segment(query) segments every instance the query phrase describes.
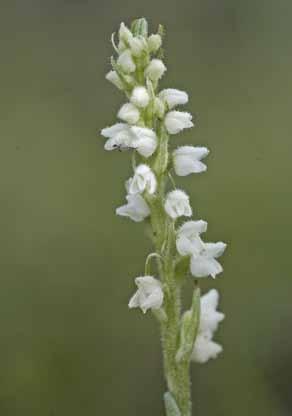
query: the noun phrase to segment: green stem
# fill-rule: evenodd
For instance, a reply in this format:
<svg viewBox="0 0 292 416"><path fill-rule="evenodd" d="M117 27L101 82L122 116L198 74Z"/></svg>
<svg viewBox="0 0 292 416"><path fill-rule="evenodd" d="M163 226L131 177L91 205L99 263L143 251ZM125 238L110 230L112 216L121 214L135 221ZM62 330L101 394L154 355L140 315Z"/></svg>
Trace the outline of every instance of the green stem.
<svg viewBox="0 0 292 416"><path fill-rule="evenodd" d="M163 258L163 262L159 262L159 273L164 289L164 310L168 319L161 320L161 334L164 365L164 371L168 389L175 400L180 410L181 416L191 416L191 408L189 366L189 359L176 362L176 355L179 347L181 323L181 285L176 276L175 235L174 222L166 214L163 206L165 198L165 183L168 176L167 166L168 164L168 137L162 126L158 130L159 138L159 142L157 155L153 165L153 169L156 174L158 182L158 191L156 196L144 195L151 208L151 223L153 231L156 252Z"/></svg>

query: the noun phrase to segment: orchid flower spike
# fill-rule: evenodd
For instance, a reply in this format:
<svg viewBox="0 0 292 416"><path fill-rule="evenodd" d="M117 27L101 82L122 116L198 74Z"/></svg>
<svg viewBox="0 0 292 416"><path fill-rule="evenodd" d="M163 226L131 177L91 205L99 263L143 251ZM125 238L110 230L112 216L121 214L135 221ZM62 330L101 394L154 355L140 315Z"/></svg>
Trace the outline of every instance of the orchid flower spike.
<svg viewBox="0 0 292 416"><path fill-rule="evenodd" d="M129 308L140 308L144 314L150 309L160 324L165 376L170 389L164 396L166 415L187 416L192 415L189 373L191 360L200 363L205 363L223 351L222 346L212 340L220 322L224 319L224 314L218 311L219 293L214 288L202 296L199 288L200 278L211 276L215 278L223 269L218 260L225 250L226 244L222 242L212 243L204 242L201 235L207 231L207 222L199 219L191 219L193 212L188 194L184 191L176 188L172 172L182 177L195 173L206 172L207 166L203 161L210 151L204 146L184 145L174 149L172 136L194 126L192 115L186 111L178 111L179 106L187 105L189 98L188 93L178 89L170 88L160 89L159 82L167 70L166 66L162 59L164 55L162 44L165 33L163 26L159 25L156 33L150 33L146 19L135 19L129 27L122 22L118 30L118 38L114 33L111 39L115 55L110 60L112 68L106 75L106 79L125 94L126 101L119 109L116 115L119 121L101 130L101 134L105 139L104 147L106 151L127 150L132 153L131 163L133 171L126 183L126 203L115 210L117 215L129 218L135 222L144 222L154 247L145 262L144 275L134 279L137 289L128 304ZM191 305L188 310L182 312L181 287L184 280L192 278L196 278ZM152 266L156 271L158 279L152 275ZM181 217L187 217L189 221L183 222ZM119 173L115 172L118 179Z"/></svg>

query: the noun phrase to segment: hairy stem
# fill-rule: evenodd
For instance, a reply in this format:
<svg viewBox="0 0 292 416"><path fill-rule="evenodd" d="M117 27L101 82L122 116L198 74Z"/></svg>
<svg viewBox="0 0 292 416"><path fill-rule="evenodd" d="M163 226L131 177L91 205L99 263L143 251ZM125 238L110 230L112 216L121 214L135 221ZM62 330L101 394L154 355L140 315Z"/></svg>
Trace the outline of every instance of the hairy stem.
<svg viewBox="0 0 292 416"><path fill-rule="evenodd" d="M176 278L175 269L175 240L174 221L169 218L163 209L163 203L165 195L164 185L167 174L168 146L167 147L168 138L164 131L160 134L160 140L159 149L156 161L154 163L160 170L157 175L159 192L155 199L151 201L151 220L157 253L164 259L159 271L161 280L163 283L165 296L164 307L167 316L167 320L161 323L161 334L165 377L169 391L173 396L180 410L182 416L191 416L191 404L189 366L189 360L184 360L178 363L176 361L176 356L179 346L181 311L181 295L180 284Z"/></svg>

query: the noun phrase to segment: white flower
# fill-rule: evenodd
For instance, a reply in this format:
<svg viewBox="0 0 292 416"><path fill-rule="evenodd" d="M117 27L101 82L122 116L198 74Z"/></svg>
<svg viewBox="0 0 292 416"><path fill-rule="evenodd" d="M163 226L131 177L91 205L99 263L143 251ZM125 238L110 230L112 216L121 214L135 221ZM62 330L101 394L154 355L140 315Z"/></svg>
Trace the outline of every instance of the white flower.
<svg viewBox="0 0 292 416"><path fill-rule="evenodd" d="M115 70L110 70L106 75L106 79L109 81L119 89L122 90L124 88L123 85L123 84Z"/></svg>
<svg viewBox="0 0 292 416"><path fill-rule="evenodd" d="M171 111L166 114L166 116L164 122L167 130L170 134L174 134L178 133L184 129L193 127L192 119L192 115L190 113L186 112L175 111Z"/></svg>
<svg viewBox="0 0 292 416"><path fill-rule="evenodd" d="M128 304L129 308L133 308L140 307L144 314L149 309L158 309L162 306L163 300L163 293L160 281L151 276L144 276L142 277L137 277L135 280L135 284L137 285L138 289L131 299Z"/></svg>
<svg viewBox="0 0 292 416"><path fill-rule="evenodd" d="M226 248L226 244L222 242L212 243L205 243L199 238L192 242L192 253L190 267L192 275L198 278L203 277L210 275L215 278L217 274L222 273L223 269L219 262L215 259L222 255Z"/></svg>
<svg viewBox="0 0 292 416"><path fill-rule="evenodd" d="M206 332L210 331L213 334L217 329L220 322L224 319L225 315L222 313L216 310L218 306L219 300L219 294L216 289L212 289L202 296L200 300L201 306L200 323L199 328L199 332Z"/></svg>
<svg viewBox="0 0 292 416"><path fill-rule="evenodd" d="M188 95L186 92L175 89L173 89L169 88L169 89L162 90L159 95L160 98L164 100L167 104L169 109L171 109L178 105L183 105L187 103L188 101Z"/></svg>
<svg viewBox="0 0 292 416"><path fill-rule="evenodd" d="M156 191L157 183L155 175L151 169L150 168L150 167L144 164L140 164L135 170L134 176L130 179L129 186L129 193L132 194L143 193L146 189L149 194L153 194Z"/></svg>
<svg viewBox="0 0 292 416"><path fill-rule="evenodd" d="M129 41L130 48L133 55L133 56L138 57L140 56L147 47L147 45L146 40L142 37L132 37Z"/></svg>
<svg viewBox="0 0 292 416"><path fill-rule="evenodd" d="M134 88L130 99L131 102L138 107L144 108L148 105L150 98L148 92L146 88L142 86L138 86Z"/></svg>
<svg viewBox="0 0 292 416"><path fill-rule="evenodd" d="M153 81L155 82L159 80L162 76L166 70L166 67L163 62L159 59L153 59L149 64L145 70L145 76L149 78Z"/></svg>
<svg viewBox="0 0 292 416"><path fill-rule="evenodd" d="M109 127L107 127L101 130L101 134L105 137L108 138L112 138L117 134L128 129L128 128L127 124L123 123L117 123Z"/></svg>
<svg viewBox="0 0 292 416"><path fill-rule="evenodd" d="M222 346L212 341L213 334L217 329L219 324L224 318L224 314L216 310L218 305L219 298L219 294L217 290L213 289L201 297L200 301L201 305L200 321L198 333L194 346L191 359L195 361L201 363L205 363L211 358L216 358L219 353L223 350Z"/></svg>
<svg viewBox="0 0 292 416"><path fill-rule="evenodd" d="M102 129L101 133L104 137L108 138L104 146L105 150L111 151L117 149L122 149L120 150L131 148L133 139L128 125L124 123L116 123L115 125Z"/></svg>
<svg viewBox="0 0 292 416"><path fill-rule="evenodd" d="M131 219L136 222L140 222L150 215L150 210L147 204L143 198L140 194L137 194L133 195L127 195L126 198L128 203L116 209L116 213L117 215L129 217Z"/></svg>
<svg viewBox="0 0 292 416"><path fill-rule="evenodd" d="M173 152L173 159L174 167L175 171L178 176L185 176L191 173L198 173L206 171L207 168L205 164L201 162L201 159L205 157L209 154L209 150L207 148L203 147L186 146L182 146L178 148Z"/></svg>
<svg viewBox="0 0 292 416"><path fill-rule="evenodd" d="M138 153L145 157L149 157L153 154L156 149L157 145L157 137L154 131L148 128L144 128L135 126L130 126L124 123L118 123L110 127L104 128L101 132L101 134L108 139L104 146L105 150L126 149L136 149Z"/></svg>
<svg viewBox="0 0 292 416"><path fill-rule="evenodd" d="M180 255L184 256L192 254L194 250L193 245L199 237L201 233L206 232L207 228L207 222L201 220L196 221L187 221L178 229L176 241L176 246L178 251ZM195 247L196 249L196 244Z"/></svg>
<svg viewBox="0 0 292 416"><path fill-rule="evenodd" d="M195 343L192 353L191 358L194 361L200 363L205 363L211 358L215 359L223 350L222 346L212 341L212 336L210 332L206 332L204 333L198 334Z"/></svg>
<svg viewBox="0 0 292 416"><path fill-rule="evenodd" d="M132 33L124 23L123 22L120 24L119 35L119 39L124 42L127 43L129 43L129 39L130 41L133 37L133 35Z"/></svg>
<svg viewBox="0 0 292 416"><path fill-rule="evenodd" d="M127 49L121 53L117 61L117 64L120 65L120 66L125 73L131 73L135 71L136 70L136 66L133 60L131 52L129 49Z"/></svg>
<svg viewBox="0 0 292 416"><path fill-rule="evenodd" d="M156 133L152 130L148 128L144 128L135 126L133 126L130 128L134 138L132 144L133 146L138 152L140 154L146 158L150 157L153 154L157 147L157 138Z"/></svg>
<svg viewBox="0 0 292 416"><path fill-rule="evenodd" d="M168 193L166 199L164 206L166 212L171 218L175 219L181 216L188 216L188 217L192 215L192 210L189 202L189 198L187 194L183 191L179 190L175 190Z"/></svg>
<svg viewBox="0 0 292 416"><path fill-rule="evenodd" d="M148 41L147 39L148 47L150 52L155 52L161 47L162 41L161 36L158 34L151 34L153 35L149 36Z"/></svg>
<svg viewBox="0 0 292 416"><path fill-rule="evenodd" d="M137 123L140 117L140 113L136 106L135 106L131 103L125 103L120 109L117 116L122 120L126 122L126 123L133 124Z"/></svg>

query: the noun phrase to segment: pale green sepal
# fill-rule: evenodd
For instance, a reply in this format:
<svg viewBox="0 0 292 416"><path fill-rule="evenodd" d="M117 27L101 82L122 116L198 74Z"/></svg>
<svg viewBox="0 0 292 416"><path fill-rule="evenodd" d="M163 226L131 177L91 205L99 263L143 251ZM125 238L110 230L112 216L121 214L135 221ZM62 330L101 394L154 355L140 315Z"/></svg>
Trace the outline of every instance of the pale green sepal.
<svg viewBox="0 0 292 416"><path fill-rule="evenodd" d="M191 309L185 312L182 318L181 326L180 339L180 346L178 350L176 355L176 359L177 363L178 363L186 359L187 360L189 359L192 352L198 329L200 320L200 289L196 288L193 294L192 305Z"/></svg>
<svg viewBox="0 0 292 416"><path fill-rule="evenodd" d="M164 399L166 412L166 416L181 416L181 413L174 398L173 397L170 392L166 392L164 395Z"/></svg>
<svg viewBox="0 0 292 416"><path fill-rule="evenodd" d="M136 36L142 36L146 38L148 35L148 23L146 19L144 18L140 18L133 21L131 26L131 30L135 37Z"/></svg>
<svg viewBox="0 0 292 416"><path fill-rule="evenodd" d="M152 312L153 314L160 323L164 323L165 324L168 320L168 318L164 309L162 308L158 309L152 309Z"/></svg>

